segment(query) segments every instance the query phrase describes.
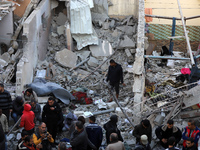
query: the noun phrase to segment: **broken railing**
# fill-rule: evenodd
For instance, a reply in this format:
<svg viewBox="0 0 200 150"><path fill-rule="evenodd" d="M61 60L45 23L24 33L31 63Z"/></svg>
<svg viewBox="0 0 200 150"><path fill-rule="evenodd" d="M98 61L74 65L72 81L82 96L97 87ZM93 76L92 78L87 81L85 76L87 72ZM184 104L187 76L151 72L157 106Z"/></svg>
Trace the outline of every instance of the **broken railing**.
<svg viewBox="0 0 200 150"><path fill-rule="evenodd" d="M149 98L140 103L135 104L133 103L131 107L134 111L134 108L136 108L140 105L143 104L144 106L143 110L135 114L133 114L137 117L139 117L146 118L152 114L157 114L162 112L166 113L167 111L168 116L164 117L167 119L167 118L171 119L175 117L181 110L192 106L199 103L199 101L198 97L200 96L200 91L199 93L200 87L197 82L194 83L189 84L176 88L172 89ZM171 113L168 114L168 111L169 112Z"/></svg>

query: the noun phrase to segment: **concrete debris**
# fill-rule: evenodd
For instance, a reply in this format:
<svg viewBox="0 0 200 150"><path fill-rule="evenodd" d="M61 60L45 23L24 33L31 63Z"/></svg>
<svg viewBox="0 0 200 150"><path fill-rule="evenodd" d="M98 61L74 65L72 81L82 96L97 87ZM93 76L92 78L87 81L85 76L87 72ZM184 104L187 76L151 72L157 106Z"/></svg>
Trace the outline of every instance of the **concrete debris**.
<svg viewBox="0 0 200 150"><path fill-rule="evenodd" d="M76 66L77 57L76 54L71 51L67 49L63 49L63 50L56 53L55 58L56 61L63 66L66 67L72 68Z"/></svg>
<svg viewBox="0 0 200 150"><path fill-rule="evenodd" d="M65 33L65 29L64 25L62 26L57 27L57 31L58 35L61 35Z"/></svg>
<svg viewBox="0 0 200 150"><path fill-rule="evenodd" d="M97 46L90 46L90 50L92 54L92 56L97 57L95 58L106 57L112 55L114 51L113 50L111 44L107 41L99 41L99 45Z"/></svg>
<svg viewBox="0 0 200 150"><path fill-rule="evenodd" d="M1 59L0 60L0 66L3 67L7 66L8 64L5 60Z"/></svg>
<svg viewBox="0 0 200 150"><path fill-rule="evenodd" d="M119 48L123 48L121 49L128 48L135 48L136 47L136 43L131 40L126 34L120 42L119 47Z"/></svg>
<svg viewBox="0 0 200 150"><path fill-rule="evenodd" d="M65 25L65 23L67 20L67 16L61 12L60 12L55 20L58 25L60 26Z"/></svg>
<svg viewBox="0 0 200 150"><path fill-rule="evenodd" d="M74 34L91 34L93 33L92 24L91 13L90 8L88 3L82 0L83 1L70 1L70 13L71 33Z"/></svg>
<svg viewBox="0 0 200 150"><path fill-rule="evenodd" d="M94 7L94 3L93 0L83 0L89 4L90 8L93 8Z"/></svg>
<svg viewBox="0 0 200 150"><path fill-rule="evenodd" d="M11 60L10 55L8 52L5 52L0 58L6 61L6 62L10 62L10 58Z"/></svg>
<svg viewBox="0 0 200 150"><path fill-rule="evenodd" d="M79 51L77 54L77 56L81 58L81 62L82 61L88 58L91 52L87 50L81 50L83 51Z"/></svg>
<svg viewBox="0 0 200 150"><path fill-rule="evenodd" d="M96 23L101 23L99 22L103 23L106 19L110 18L108 16L108 4L107 0L94 0L94 8L91 9L92 19L92 21Z"/></svg>
<svg viewBox="0 0 200 150"><path fill-rule="evenodd" d="M89 62L88 60L88 65L93 67L97 67L99 63L97 59L93 57L90 57Z"/></svg>
<svg viewBox="0 0 200 150"><path fill-rule="evenodd" d="M98 37L94 29L93 28L93 33L91 34L73 34L72 37L76 40L77 44L77 49L80 50L85 47L89 45L98 45L99 43Z"/></svg>

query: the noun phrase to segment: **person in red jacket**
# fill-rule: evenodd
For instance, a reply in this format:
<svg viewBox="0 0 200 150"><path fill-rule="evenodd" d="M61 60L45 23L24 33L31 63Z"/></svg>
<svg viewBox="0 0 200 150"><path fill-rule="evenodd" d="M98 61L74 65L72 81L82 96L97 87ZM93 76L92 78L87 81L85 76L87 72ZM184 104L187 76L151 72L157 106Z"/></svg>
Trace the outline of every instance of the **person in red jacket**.
<svg viewBox="0 0 200 150"><path fill-rule="evenodd" d="M24 129L30 134L28 135L32 135L34 132L35 123L34 122L35 115L33 111L31 111L31 105L29 104L25 104L24 107L23 115L21 116L21 120L20 127L24 127Z"/></svg>

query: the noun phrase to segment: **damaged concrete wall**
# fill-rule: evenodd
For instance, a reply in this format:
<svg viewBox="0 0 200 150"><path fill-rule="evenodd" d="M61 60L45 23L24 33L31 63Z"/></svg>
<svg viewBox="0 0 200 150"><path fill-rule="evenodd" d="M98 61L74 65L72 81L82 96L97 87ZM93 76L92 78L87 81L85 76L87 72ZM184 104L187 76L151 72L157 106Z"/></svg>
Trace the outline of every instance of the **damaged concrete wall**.
<svg viewBox="0 0 200 150"><path fill-rule="evenodd" d="M4 17L0 22L0 28L1 26L0 31L0 43L2 43L2 42L8 45L9 45L12 38L14 28L13 30L13 13L12 11Z"/></svg>
<svg viewBox="0 0 200 150"><path fill-rule="evenodd" d="M19 62L17 66L16 88L16 94L20 94L23 89L24 85L32 82L33 78L34 69L36 65L39 58L41 60L45 58L46 50L47 52L48 35L49 27L51 16L51 1L47 0L43 0L38 6L25 21L23 31L23 35L27 37L27 42L23 45L25 45L23 50L24 52L22 59Z"/></svg>
<svg viewBox="0 0 200 150"><path fill-rule="evenodd" d="M110 0L110 1L112 5L111 7L110 5L108 12L109 16L125 16L132 15L137 16L138 12L137 10L138 6L137 3L138 5L138 0Z"/></svg>
<svg viewBox="0 0 200 150"><path fill-rule="evenodd" d="M134 81L133 86L134 98L134 102L137 103L141 103L143 99L144 89L145 80L144 59L144 34L145 28L144 30L145 25L144 12L144 0L139 0L139 8L138 13L139 11L138 20L138 26L137 43L137 47L135 57L135 61L133 65ZM135 108L134 112L140 112L142 109L142 105L139 105L139 107Z"/></svg>

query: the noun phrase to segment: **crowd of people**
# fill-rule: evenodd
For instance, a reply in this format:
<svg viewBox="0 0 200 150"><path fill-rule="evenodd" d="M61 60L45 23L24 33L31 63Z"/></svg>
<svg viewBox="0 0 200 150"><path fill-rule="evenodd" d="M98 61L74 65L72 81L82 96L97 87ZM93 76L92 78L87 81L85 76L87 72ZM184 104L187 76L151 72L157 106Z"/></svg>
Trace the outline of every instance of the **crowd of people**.
<svg viewBox="0 0 200 150"><path fill-rule="evenodd" d="M24 128L21 133L21 139L18 141L17 150L49 150L53 147L58 147L59 150L67 150L66 143L67 140L70 144L72 150L98 150L102 146L103 134L103 129L96 122L96 116L89 116L89 124L85 127L86 119L82 116L78 117L70 111L64 118L63 116L62 109L56 101L54 97L49 97L46 103L42 110L35 92L31 88L26 90L22 95L17 97L12 101L10 93L4 89L4 85L0 83L0 150L7 150L6 136L9 131L9 117L10 115L15 123L20 119L20 124L16 128ZM188 126L185 128L183 134L177 126L175 126L173 120L168 120L167 124L157 127L155 131L156 136L160 141L160 145L167 150L174 150L179 149L175 146L180 142L181 138L183 139L183 150L197 150L199 137L200 137L200 129L196 126L193 120L188 121ZM106 150L125 150L124 141L120 131L117 126L118 119L118 115L112 115L107 123L105 123L103 127L106 132L106 141L107 143ZM140 124L136 125L132 133L136 140L135 150L151 150L150 146L152 139L152 127L149 120L143 119ZM63 131L67 131L65 142L56 143L55 140L58 133ZM39 126L35 126L37 120L39 122Z"/></svg>

